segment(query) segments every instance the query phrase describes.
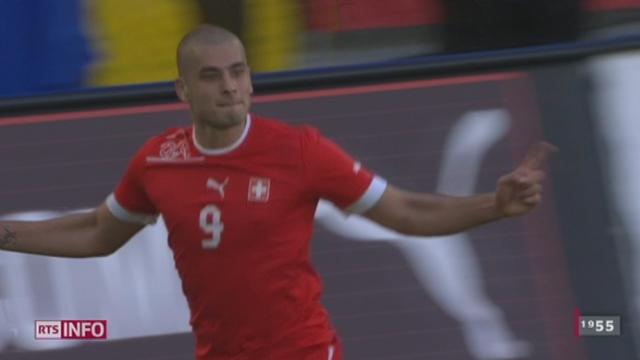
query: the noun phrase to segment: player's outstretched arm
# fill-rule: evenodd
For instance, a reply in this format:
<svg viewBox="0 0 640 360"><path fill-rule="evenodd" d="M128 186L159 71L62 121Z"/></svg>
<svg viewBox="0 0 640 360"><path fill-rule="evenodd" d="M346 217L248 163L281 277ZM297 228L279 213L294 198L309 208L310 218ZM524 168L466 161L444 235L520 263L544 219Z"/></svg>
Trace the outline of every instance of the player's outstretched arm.
<svg viewBox="0 0 640 360"><path fill-rule="evenodd" d="M542 200L542 182L545 176L543 168L547 159L556 149L552 145L545 143L537 143L529 152L521 164L512 172L500 178L495 193L485 194L467 197L454 197L405 191L389 185L376 205L364 215L384 226L405 234L426 236L451 234L464 231L473 227L502 218L521 215L533 209Z"/></svg>
<svg viewBox="0 0 640 360"><path fill-rule="evenodd" d="M43 221L0 221L0 250L63 257L92 257L109 255L119 248L141 229L144 225L123 222L112 215L107 205L103 204L95 210L86 213L74 214Z"/></svg>

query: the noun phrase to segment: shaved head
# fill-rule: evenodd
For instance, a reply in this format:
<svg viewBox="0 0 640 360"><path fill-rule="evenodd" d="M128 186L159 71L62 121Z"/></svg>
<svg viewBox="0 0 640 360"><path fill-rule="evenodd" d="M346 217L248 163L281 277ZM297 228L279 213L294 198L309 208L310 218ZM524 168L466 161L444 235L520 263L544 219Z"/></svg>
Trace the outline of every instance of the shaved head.
<svg viewBox="0 0 640 360"><path fill-rule="evenodd" d="M205 24L197 27L185 35L179 43L177 51L177 60L178 72L180 77L188 67L195 50L204 46L212 46L236 42L244 49L240 40L235 34L223 28L217 26Z"/></svg>
<svg viewBox="0 0 640 360"><path fill-rule="evenodd" d="M210 25L201 25L184 36L177 49L177 62L179 75L175 82L176 92L181 101L189 104L195 126L201 134L211 131L225 131L229 129L241 130L246 120L250 106L253 89L250 69L247 63L245 50L240 40L236 35L221 27Z"/></svg>

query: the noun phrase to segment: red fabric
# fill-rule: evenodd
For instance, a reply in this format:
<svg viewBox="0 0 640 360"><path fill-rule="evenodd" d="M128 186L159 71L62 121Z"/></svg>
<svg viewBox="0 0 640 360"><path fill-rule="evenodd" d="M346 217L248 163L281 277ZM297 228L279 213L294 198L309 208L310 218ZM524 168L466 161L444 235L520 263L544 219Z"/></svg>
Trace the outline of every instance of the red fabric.
<svg viewBox="0 0 640 360"><path fill-rule="evenodd" d="M197 343L198 360L265 359L327 359L308 354L308 348L328 346L336 336L326 312L320 303L321 283L310 262L309 251L315 208L320 197L326 198L341 206L347 206L359 199L371 183L373 175L365 169L354 171L355 161L312 128L294 128L280 122L253 117L245 142L224 155L205 155L199 152L192 141L192 128L173 129L151 140L138 152L115 192L116 201L125 209L134 212L162 214L169 233L169 242L191 311L191 320ZM216 248L203 248L203 244L211 241L218 233L219 243ZM210 179L224 185L223 191L209 186ZM255 186L262 183L259 197Z"/></svg>
<svg viewBox="0 0 640 360"><path fill-rule="evenodd" d="M308 26L310 30L319 31L344 31L362 29L404 27L439 23L443 21L443 12L439 0L309 0L307 9L308 17Z"/></svg>

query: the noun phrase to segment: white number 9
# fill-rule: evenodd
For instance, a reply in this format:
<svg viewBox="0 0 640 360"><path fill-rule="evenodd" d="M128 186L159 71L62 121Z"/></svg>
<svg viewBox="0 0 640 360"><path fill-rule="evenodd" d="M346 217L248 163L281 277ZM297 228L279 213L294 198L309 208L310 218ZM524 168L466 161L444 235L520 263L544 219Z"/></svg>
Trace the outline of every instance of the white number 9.
<svg viewBox="0 0 640 360"><path fill-rule="evenodd" d="M221 211L216 205L206 205L201 211L199 221L200 227L209 237L202 240L202 247L205 249L214 249L218 247L221 240L221 235L225 225L221 221Z"/></svg>

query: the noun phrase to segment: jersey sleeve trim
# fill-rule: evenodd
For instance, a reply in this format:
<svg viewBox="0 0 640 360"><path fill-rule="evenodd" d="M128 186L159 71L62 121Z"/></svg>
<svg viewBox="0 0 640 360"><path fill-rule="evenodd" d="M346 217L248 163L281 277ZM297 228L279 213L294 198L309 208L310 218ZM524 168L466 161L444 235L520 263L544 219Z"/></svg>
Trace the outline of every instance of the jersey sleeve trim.
<svg viewBox="0 0 640 360"><path fill-rule="evenodd" d="M382 196L387 186L387 182L382 178L378 176L374 176L369 186L362 196L356 201L350 205L346 208L344 210L348 212L357 214L361 214L367 211L373 207L378 201Z"/></svg>
<svg viewBox="0 0 640 360"><path fill-rule="evenodd" d="M139 224L148 225L156 223L157 219L156 215L145 214L132 212L127 210L119 204L113 193L108 196L106 203L108 208L115 217L123 221L131 223L135 223Z"/></svg>

